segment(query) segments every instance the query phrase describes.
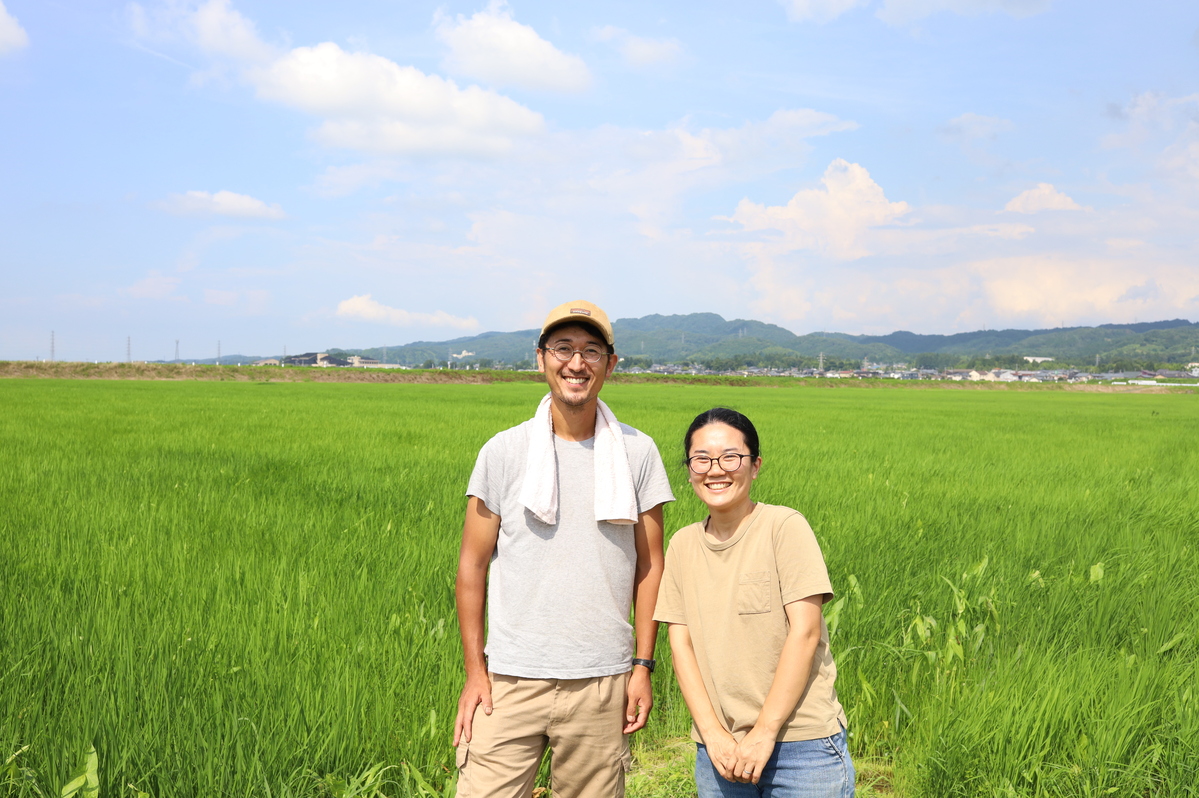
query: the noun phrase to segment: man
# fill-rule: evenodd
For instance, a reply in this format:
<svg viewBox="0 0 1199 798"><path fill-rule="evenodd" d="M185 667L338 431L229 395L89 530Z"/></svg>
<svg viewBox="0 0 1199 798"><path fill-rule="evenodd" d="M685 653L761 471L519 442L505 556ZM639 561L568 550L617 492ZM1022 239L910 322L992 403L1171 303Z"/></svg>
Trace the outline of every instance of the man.
<svg viewBox="0 0 1199 798"><path fill-rule="evenodd" d="M535 354L550 391L532 420L495 435L481 450L470 483L455 592L467 674L454 727L461 798L517 798L530 795L546 744L552 749L552 790L556 798L622 797L629 758L628 735L644 726L652 705L651 674L657 626L652 617L663 566L662 504L674 498L653 440L618 421L597 397L618 360L608 315L590 302L576 301L554 308L544 323ZM627 620L632 603L637 635ZM487 640L484 648L484 608L487 612Z"/></svg>

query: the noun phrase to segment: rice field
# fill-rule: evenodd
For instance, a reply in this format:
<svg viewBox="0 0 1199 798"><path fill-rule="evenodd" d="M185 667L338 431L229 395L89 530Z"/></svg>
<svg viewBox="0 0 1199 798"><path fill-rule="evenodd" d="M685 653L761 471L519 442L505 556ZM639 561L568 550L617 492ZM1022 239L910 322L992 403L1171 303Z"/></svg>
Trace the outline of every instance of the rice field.
<svg viewBox="0 0 1199 798"><path fill-rule="evenodd" d="M0 796L93 796L353 796L450 795L453 788L451 732L461 670L452 589L467 477L478 449L494 432L528 418L544 388L534 384L456 385L0 380ZM826 608L854 755L867 766L861 793L906 796L1196 796L1199 774L1199 404L1192 395L1124 395L1042 392L769 388L613 384L603 394L619 417L656 437L680 500L666 509L668 533L703 515L678 462L681 435L694 414L715 404L736 406L759 424L765 461L756 499L800 508L818 532L838 595ZM634 746L643 768L630 783L634 795L686 795L687 720L662 641L655 713Z"/></svg>

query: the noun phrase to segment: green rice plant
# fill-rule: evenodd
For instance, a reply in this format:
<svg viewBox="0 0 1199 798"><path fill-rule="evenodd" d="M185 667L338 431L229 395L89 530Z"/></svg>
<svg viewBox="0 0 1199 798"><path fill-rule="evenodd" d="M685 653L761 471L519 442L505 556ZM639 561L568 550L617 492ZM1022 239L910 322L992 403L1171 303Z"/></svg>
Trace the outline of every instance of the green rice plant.
<svg viewBox="0 0 1199 798"><path fill-rule="evenodd" d="M77 754L95 743L99 795L194 796L449 795L454 787L452 723L462 677L452 589L467 479L478 449L491 435L530 416L544 386L24 380L0 381L0 741L8 747L0 778L2 797L52 795L79 775ZM837 595L825 608L854 752L870 790L909 796L1194 796L1199 744L1199 555L1199 408L1191 395L1117 395L1046 392L894 390L611 384L603 395L621 419L651 434L659 444L678 500L666 508L667 534L704 516L680 463L682 435L694 414L720 403L746 411L762 433L764 465L755 498L800 509L817 532ZM689 717L675 685L663 631L653 716L633 744L638 763L629 787L637 795L688 795Z"/></svg>

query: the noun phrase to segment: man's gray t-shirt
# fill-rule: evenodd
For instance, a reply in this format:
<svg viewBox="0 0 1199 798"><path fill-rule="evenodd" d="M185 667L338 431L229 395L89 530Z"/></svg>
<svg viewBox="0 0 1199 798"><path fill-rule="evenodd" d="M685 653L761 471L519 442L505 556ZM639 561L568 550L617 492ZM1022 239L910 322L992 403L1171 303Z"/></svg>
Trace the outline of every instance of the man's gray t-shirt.
<svg viewBox="0 0 1199 798"><path fill-rule="evenodd" d="M489 570L487 655L490 672L526 678L585 678L629 672L634 651L633 628L628 621L637 559L633 526L596 521L594 506L594 439L574 443L554 437L559 483L558 524L544 524L518 501L527 463L529 421L495 435L481 450L467 489L502 520ZM639 514L674 499L659 453L651 437L621 423Z"/></svg>

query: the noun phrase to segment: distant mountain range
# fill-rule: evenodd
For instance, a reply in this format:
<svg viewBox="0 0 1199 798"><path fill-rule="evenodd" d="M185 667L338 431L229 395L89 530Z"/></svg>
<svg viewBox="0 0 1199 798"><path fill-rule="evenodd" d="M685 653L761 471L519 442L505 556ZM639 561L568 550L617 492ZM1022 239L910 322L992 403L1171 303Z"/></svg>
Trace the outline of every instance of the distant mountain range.
<svg viewBox="0 0 1199 798"><path fill-rule="evenodd" d="M832 332L797 335L776 325L753 320L726 320L713 312L682 315L656 315L614 321L618 354L631 360L646 359L661 363L711 360L736 357L801 356L859 360L864 357L882 363L906 361L918 353L960 357L1014 355L1040 356L1079 362L1126 360L1193 361L1199 344L1199 324L1182 319L1153 322L1030 330L985 330L947 335L922 335L900 330L880 337ZM428 361L445 362L450 355L470 354L453 358L455 364L488 361L511 364L533 359L538 329L489 333L437 342L415 342L406 345L330 351L358 354L391 363L419 366Z"/></svg>

